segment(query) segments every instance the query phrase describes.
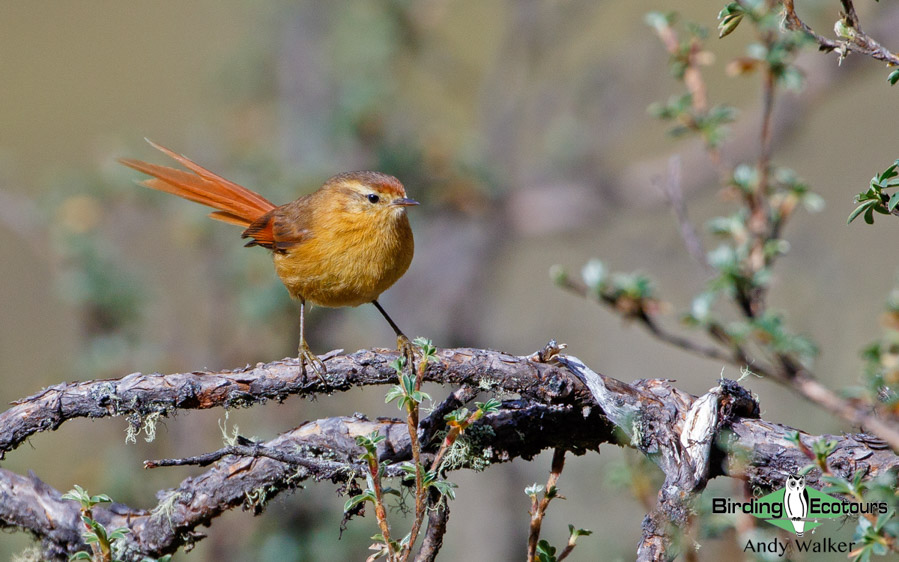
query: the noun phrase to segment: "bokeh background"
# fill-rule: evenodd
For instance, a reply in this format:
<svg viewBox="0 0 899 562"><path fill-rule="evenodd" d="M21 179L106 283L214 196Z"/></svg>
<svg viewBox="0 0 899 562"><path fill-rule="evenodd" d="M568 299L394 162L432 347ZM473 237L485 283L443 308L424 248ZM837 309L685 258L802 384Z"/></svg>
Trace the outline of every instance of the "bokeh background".
<svg viewBox="0 0 899 562"><path fill-rule="evenodd" d="M596 306L554 287L547 272L556 263L575 271L595 256L614 269L652 274L673 311L683 310L705 280L687 254L655 182L674 153L685 162L684 186L696 223L729 209L715 195L720 186L698 143L672 140L645 107L682 90L666 69L668 56L643 18L647 11L672 8L668 2L405 0L318 2L212 0L123 3L106 0L90 3L6 2L0 20L0 402L8 403L56 382L147 372L231 368L295 354L298 312L275 277L266 251L243 249L237 228L207 220L200 207L134 186L137 175L113 161L123 155L165 163L141 138L158 141L279 203L312 190L337 171L370 168L396 174L423 205L410 213L418 248L412 268L381 301L408 334L432 338L438 346L477 346L527 355L555 337L596 370L623 380L660 376L695 394L712 387L724 366L664 346ZM882 65L852 56L838 69L835 57L808 52L799 60L808 77L805 91L777 99L774 163L793 167L829 204L819 215L801 214L788 228L791 253L778 264L771 299L795 329L814 338L823 350L815 369L833 387L856 384L860 370L859 349L879 335L877 316L893 283L889 220L845 226L853 195L895 158L896 92L887 86ZM342 414L395 415L378 388L308 401L296 399L237 412L188 412L164 421L154 441L125 444L125 419L68 422L57 432L38 434L3 462L5 468L35 474L63 492L78 484L135 506L151 508L157 492L196 472L186 468L142 470L142 459L193 455L221 446L220 423L265 440L310 418ZM259 518L238 510L218 519L194 551L176 560L362 560L376 523L370 518L352 521L339 541L342 500L331 483L309 484L304 490L277 498ZM543 537L563 545L568 522L597 532L580 540L574 559L632 560L645 508L620 483L628 465L626 452L611 446L570 460L560 484L568 500L551 505ZM447 559L510 560L523 558L528 521L525 485L546 480L549 457L452 475L459 485L443 556ZM755 158L760 86L755 77L728 78L723 68L751 39L742 29L726 41L709 40L717 58L705 71L713 101L732 103L742 111L723 156L731 163ZM319 351L391 345L393 333L372 307L314 311L308 321L310 344ZM817 433L850 429L772 383L751 379L745 382L760 396L765 418ZM714 30L721 1L678 2L682 16ZM838 1L798 2L816 29L829 30L837 16ZM861 19L886 28L899 20L899 6L860 3ZM0 535L0 560L26 548L30 539L21 533ZM707 540L703 552L714 557L726 553L729 541ZM731 494L734 483L715 482L712 487ZM437 401L451 389L430 389Z"/></svg>

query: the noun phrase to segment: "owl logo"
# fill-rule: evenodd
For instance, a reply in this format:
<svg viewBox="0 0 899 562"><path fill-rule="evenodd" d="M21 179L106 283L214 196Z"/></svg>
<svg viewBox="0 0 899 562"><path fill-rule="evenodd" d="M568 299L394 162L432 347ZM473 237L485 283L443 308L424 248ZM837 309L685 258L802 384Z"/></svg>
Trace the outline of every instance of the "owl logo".
<svg viewBox="0 0 899 562"><path fill-rule="evenodd" d="M805 526L805 520L808 514L809 504L809 498L808 493L805 488L805 478L797 475L788 475L786 480L783 501L784 511L792 523L797 536L802 537Z"/></svg>

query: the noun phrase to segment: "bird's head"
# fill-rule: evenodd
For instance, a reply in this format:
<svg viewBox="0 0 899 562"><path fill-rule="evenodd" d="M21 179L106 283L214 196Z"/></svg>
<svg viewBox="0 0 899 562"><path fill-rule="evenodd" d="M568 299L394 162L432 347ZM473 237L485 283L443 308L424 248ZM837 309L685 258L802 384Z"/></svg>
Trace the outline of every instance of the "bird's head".
<svg viewBox="0 0 899 562"><path fill-rule="evenodd" d="M384 173L369 171L358 171L339 174L329 179L324 185L324 189L335 194L334 199L340 212L350 221L354 217L364 220L383 222L392 222L404 216L406 207L418 205L418 202L407 197L403 185L397 178Z"/></svg>

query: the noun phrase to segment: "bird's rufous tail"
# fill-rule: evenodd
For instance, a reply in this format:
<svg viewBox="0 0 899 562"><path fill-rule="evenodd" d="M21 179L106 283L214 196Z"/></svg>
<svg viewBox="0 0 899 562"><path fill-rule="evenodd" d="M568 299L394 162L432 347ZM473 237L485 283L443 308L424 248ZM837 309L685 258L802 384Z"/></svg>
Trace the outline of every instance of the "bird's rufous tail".
<svg viewBox="0 0 899 562"><path fill-rule="evenodd" d="M208 216L214 219L246 227L276 207L273 203L256 193L224 178L200 166L189 159L153 142L148 140L151 145L183 165L189 172L132 159L119 159L120 163L153 177L139 183L149 188L173 194L181 197L217 209Z"/></svg>

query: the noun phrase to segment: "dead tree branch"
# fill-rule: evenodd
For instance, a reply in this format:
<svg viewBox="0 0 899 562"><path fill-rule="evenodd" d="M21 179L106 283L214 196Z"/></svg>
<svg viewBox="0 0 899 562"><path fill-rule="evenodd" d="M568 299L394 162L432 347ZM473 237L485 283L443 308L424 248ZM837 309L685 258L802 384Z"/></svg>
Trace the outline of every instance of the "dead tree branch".
<svg viewBox="0 0 899 562"><path fill-rule="evenodd" d="M67 420L77 418L100 418L110 416L129 416L129 422L139 427L141 418L151 415L165 415L176 410L206 409L216 407L246 407L272 400L282 401L291 395L308 396L325 395L357 387L396 383L396 373L389 363L398 357L395 351L363 351L349 355L323 356L328 372L326 380L305 375L296 359L286 359L236 370L204 371L163 375L135 373L122 378L57 384L20 401L0 416L0 459L34 433L56 429ZM477 387L483 380L499 390L519 393L524 397L546 402L552 402L560 374L557 369L503 353L466 348L440 351L440 364L430 364L424 376L425 381ZM528 373L529 385L521 388L519 376Z"/></svg>
<svg viewBox="0 0 899 562"><path fill-rule="evenodd" d="M684 393L665 380L642 380L629 384L593 372L576 358L559 356L547 364L486 349L450 349L438 351L439 363L429 366L424 380L464 386L438 407L444 411L474 398L474 388L518 396L504 401L500 409L477 422L485 430L476 445L478 457L492 463L531 458L549 447L581 454L614 440L613 424L629 438L628 445L649 456L667 475L657 506L644 522L640 558L671 557L671 527L687 515L691 497L702 490L709 478L728 475L768 489L779 485L784 477L809 461L789 438L795 430L759 419L757 403L739 385L725 380L700 399ZM395 465L410 458L409 436L404 420L370 420L360 416L311 421L262 444L243 439L216 452L172 461L149 461L148 466L191 464L211 467L203 474L183 480L176 489L160 491L158 505L150 512L119 504L94 508L95 519L110 528L127 527L125 560L162 556L203 538L200 529L227 510L240 506L259 513L271 499L307 480L349 482L363 473L355 437L376 431L385 436L378 449L379 457ZM164 375L131 374L120 379L61 384L19 402L0 416L0 444L6 453L36 432L56 428L69 419L91 416L166 414L173 410L248 405L292 395L345 390L359 385L386 384L395 378L389 364L396 354L364 350L354 354L328 358L328 381L307 379L293 359L238 370ZM22 476L0 468L0 526L25 530L40 538L45 559L62 559L83 548L78 503L61 499L61 493L41 482L36 475ZM805 447L822 438L840 441L829 461L833 474L848 476L861 469L868 479L899 468L899 458L871 436L816 436L798 432ZM434 530L428 530L421 560L432 560L443 538L447 513L437 508L430 517ZM437 445L423 441L422 456L432 459ZM432 414L419 428L438 423ZM807 480L814 486L819 476L813 471Z"/></svg>

